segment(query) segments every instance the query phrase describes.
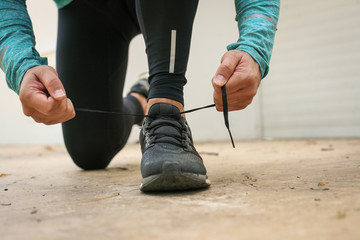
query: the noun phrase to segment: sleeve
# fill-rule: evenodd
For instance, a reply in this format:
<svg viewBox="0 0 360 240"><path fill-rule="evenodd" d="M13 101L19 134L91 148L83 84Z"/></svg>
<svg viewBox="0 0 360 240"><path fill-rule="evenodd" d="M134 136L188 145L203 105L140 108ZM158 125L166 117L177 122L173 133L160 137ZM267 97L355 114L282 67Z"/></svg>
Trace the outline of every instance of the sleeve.
<svg viewBox="0 0 360 240"><path fill-rule="evenodd" d="M280 5L280 0L235 0L236 12L236 21L238 22L239 38L237 42L228 45L227 49L231 50L235 49L244 51L250 54L259 65L263 79L268 74L269 68L269 64L272 52L277 23L278 21Z"/></svg>
<svg viewBox="0 0 360 240"><path fill-rule="evenodd" d="M1 0L0 3L0 67L4 72L8 86L18 94L21 81L26 71L30 68L39 65L47 65L47 58L40 57L39 53L35 50L35 39L31 21L26 8L25 0Z"/></svg>

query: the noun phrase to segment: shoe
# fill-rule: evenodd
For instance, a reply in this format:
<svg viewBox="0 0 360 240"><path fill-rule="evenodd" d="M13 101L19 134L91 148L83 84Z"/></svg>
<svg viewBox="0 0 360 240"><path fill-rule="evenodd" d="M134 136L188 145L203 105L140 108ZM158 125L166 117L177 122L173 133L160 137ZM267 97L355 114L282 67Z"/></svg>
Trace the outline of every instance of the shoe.
<svg viewBox="0 0 360 240"><path fill-rule="evenodd" d="M149 88L150 86L148 80L148 73L142 73L144 74L140 74L137 81L136 82L131 88L127 95L127 96L133 98L131 99L136 99L135 101L142 110L142 111L141 115L145 114L144 113L144 111L140 102L136 97L132 96L131 97L131 93L138 93L142 95L147 99L148 97ZM138 116L137 117L136 124L141 127L142 125L143 120L143 116Z"/></svg>
<svg viewBox="0 0 360 240"><path fill-rule="evenodd" d="M148 80L149 74L147 73L144 73L140 74L137 81L131 88L129 93L127 94L134 93L138 93L142 95L146 98L148 97L149 87L150 86Z"/></svg>
<svg viewBox="0 0 360 240"><path fill-rule="evenodd" d="M140 134L140 140L142 153L141 168L141 173L143 178L140 190L144 192L157 191L165 191L188 190L192 189L205 188L210 186L210 182L206 174L207 172L202 159L194 147L190 129L185 118L181 116L178 108L173 105L165 103L155 103L150 109L147 116L144 120Z"/></svg>

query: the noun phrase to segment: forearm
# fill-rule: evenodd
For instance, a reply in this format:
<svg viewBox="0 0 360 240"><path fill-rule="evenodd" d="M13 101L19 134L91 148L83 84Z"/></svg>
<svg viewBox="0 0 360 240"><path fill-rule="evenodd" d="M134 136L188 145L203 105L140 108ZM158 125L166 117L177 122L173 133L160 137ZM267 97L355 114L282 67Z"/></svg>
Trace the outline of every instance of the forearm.
<svg viewBox="0 0 360 240"><path fill-rule="evenodd" d="M17 93L19 93L19 89L22 78L26 71L30 68L39 65L47 64L47 58L41 58L39 54L35 49L35 40L31 21L26 9L25 0L0 0L0 66L5 74L8 86Z"/></svg>
<svg viewBox="0 0 360 240"><path fill-rule="evenodd" d="M250 54L259 65L261 71L262 79L266 76L269 70L269 64L272 52L274 39L279 15L280 0L235 0L236 10L236 21L238 22L239 34L239 38L237 42L229 45L228 50L236 49L244 51Z"/></svg>

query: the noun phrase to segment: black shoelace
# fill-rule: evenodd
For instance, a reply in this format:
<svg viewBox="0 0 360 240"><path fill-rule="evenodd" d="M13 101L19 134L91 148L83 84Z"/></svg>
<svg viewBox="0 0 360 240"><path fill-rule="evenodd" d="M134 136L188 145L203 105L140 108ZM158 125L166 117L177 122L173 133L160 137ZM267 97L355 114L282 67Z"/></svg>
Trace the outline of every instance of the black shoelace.
<svg viewBox="0 0 360 240"><path fill-rule="evenodd" d="M186 125L185 126L185 121L179 121L175 120L170 117L170 118L155 119L155 120L149 122L145 122L143 126L148 134L146 137L148 140L148 144L151 145L154 143L169 143L183 148L187 148L187 142L191 148L193 144L191 140L190 134ZM175 131L170 130L175 128Z"/></svg>
<svg viewBox="0 0 360 240"><path fill-rule="evenodd" d="M227 96L226 89L225 85L221 87L222 91L222 95L223 107L223 112L225 125L228 130L229 134L232 144L233 148L235 148L235 146L232 135L230 129L228 117L228 109Z"/></svg>
<svg viewBox="0 0 360 240"><path fill-rule="evenodd" d="M227 96L226 89L225 85L221 88L222 90L223 109L223 113L225 125L228 130L230 138L233 148L235 148L235 146L233 138L230 129L228 117L228 109ZM139 114L134 114L121 112L115 111L109 111L85 108L75 107L76 112L77 111L84 112L89 112L107 114L113 114L127 116L136 116L149 117L149 115ZM211 104L205 106L188 110L179 113L173 114L171 115L176 115L189 113L200 110L208 108L211 108L216 106L215 104Z"/></svg>

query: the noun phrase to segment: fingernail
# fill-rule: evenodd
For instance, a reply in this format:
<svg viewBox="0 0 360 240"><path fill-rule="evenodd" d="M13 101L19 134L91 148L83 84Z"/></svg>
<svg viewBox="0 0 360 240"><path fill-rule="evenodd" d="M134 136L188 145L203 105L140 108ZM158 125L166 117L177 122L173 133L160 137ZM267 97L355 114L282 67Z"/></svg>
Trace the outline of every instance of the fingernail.
<svg viewBox="0 0 360 240"><path fill-rule="evenodd" d="M64 90L60 89L56 90L55 89L54 95L56 98L63 97L65 94Z"/></svg>
<svg viewBox="0 0 360 240"><path fill-rule="evenodd" d="M218 85L223 86L226 82L226 80L224 76L222 75L218 75L215 77L215 81Z"/></svg>

